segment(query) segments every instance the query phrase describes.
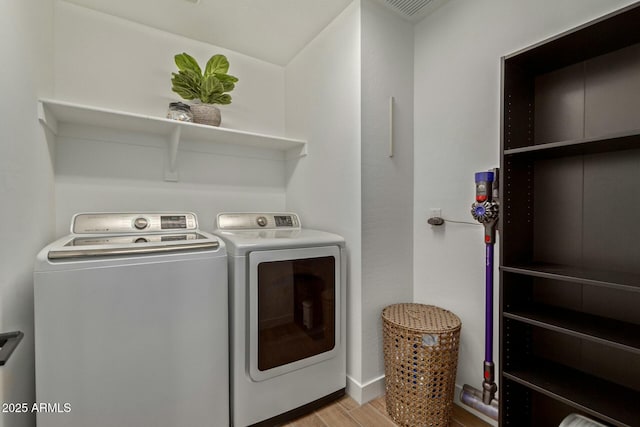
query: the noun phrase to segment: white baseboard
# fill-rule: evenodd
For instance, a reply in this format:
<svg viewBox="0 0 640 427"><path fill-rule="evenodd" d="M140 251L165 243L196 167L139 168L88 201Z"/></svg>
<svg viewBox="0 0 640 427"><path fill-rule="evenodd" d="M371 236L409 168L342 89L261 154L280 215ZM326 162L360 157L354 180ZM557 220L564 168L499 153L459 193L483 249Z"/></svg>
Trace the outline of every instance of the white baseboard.
<svg viewBox="0 0 640 427"><path fill-rule="evenodd" d="M360 405L383 395L385 391L384 375L362 384L351 377L347 375L346 393L356 401Z"/></svg>
<svg viewBox="0 0 640 427"><path fill-rule="evenodd" d="M464 409L466 410L475 416L492 425L498 427L498 422L488 417L482 413L464 404L460 400L460 395L462 391L462 386L457 384L456 385L456 389L454 397L454 402Z"/></svg>

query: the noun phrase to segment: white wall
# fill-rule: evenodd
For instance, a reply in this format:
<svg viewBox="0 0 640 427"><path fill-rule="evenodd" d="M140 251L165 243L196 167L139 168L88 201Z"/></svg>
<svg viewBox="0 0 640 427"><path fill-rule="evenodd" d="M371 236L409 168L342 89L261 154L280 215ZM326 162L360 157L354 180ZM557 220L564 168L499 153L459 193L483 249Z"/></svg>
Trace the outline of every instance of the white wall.
<svg viewBox="0 0 640 427"><path fill-rule="evenodd" d="M463 322L457 384L469 383L479 388L482 380L483 342L484 255L481 227L451 224L437 229L426 224L430 207L442 208L443 217L470 221L469 209L474 197L474 172L499 166L500 57L564 31L632 2L623 0L545 0L531 1L489 0L480 2L471 0L450 0L415 27L415 119L414 278L415 282L414 297L417 302L436 304L452 310L460 316ZM496 338L493 355L498 355ZM498 337L496 316L494 336Z"/></svg>
<svg viewBox="0 0 640 427"><path fill-rule="evenodd" d="M400 302L411 302L413 297L413 79L414 32L412 25L383 6L369 0L362 0L362 125L362 347L362 401L366 401L384 392L384 367L381 311L385 306ZM393 138L394 146L393 157L389 157L389 99L394 96Z"/></svg>
<svg viewBox="0 0 640 427"><path fill-rule="evenodd" d="M203 230L212 230L216 213L223 211L277 211L285 209L285 156L264 150L213 145L203 141L184 141L178 154L179 182L163 182L163 169L167 158L166 139L147 135L119 133L79 126L62 126L57 139L56 158L56 234L68 233L70 216L78 211L184 210L196 212ZM164 117L169 103L180 99L171 89L171 72L177 70L172 58L176 53L187 52L204 65L211 55L222 52L230 60L230 72L240 80L232 94L234 103L222 107L222 127L280 135L284 135L284 68L222 48L168 33L58 0L55 9L55 98L99 107Z"/></svg>
<svg viewBox="0 0 640 427"><path fill-rule="evenodd" d="M287 209L299 213L305 227L334 232L345 237L349 256L347 323L347 375L361 378L361 228L360 109L360 25L359 0L348 7L286 66L286 130L288 136L308 139L308 156L295 163L290 162L287 167Z"/></svg>
<svg viewBox="0 0 640 427"><path fill-rule="evenodd" d="M361 403L383 393L384 375L380 312L385 305L401 301L411 301L413 285L412 275L413 129L413 27L384 8L367 0L353 4L286 66L286 129L289 136L309 139L309 156L288 167L287 208L301 213L305 226L336 232L345 236L349 250L349 277L347 314L348 336L348 392ZM389 96L395 96L395 157L388 158Z"/></svg>
<svg viewBox="0 0 640 427"><path fill-rule="evenodd" d="M55 96L59 99L127 111L165 117L169 102L182 100L179 96L171 91L171 72L177 71L173 58L176 53L186 52L193 56L203 68L212 55L220 53L226 55L230 63L229 73L238 77L239 81L232 94L233 104L220 106L222 113L222 127L277 134L282 134L284 130L284 68L227 49L190 39L58 0L55 11Z"/></svg>
<svg viewBox="0 0 640 427"><path fill-rule="evenodd" d="M167 141L152 135L136 134L90 127L64 125L59 127L56 154L56 232L58 236L68 234L71 215L81 211L192 211L198 214L201 229L212 231L217 213L225 211L282 211L285 206L285 162L283 154L246 147L235 147L211 144L206 141L182 141L178 157L179 182L163 182L164 167L168 162Z"/></svg>
<svg viewBox="0 0 640 427"><path fill-rule="evenodd" d="M37 252L53 237L53 175L48 146L43 129L37 121L37 97L51 95L53 70L52 44L53 0L33 2L20 0L5 0L0 3L0 51L4 60L0 90L2 97L0 112L0 231L2 238L0 245L0 332L21 331L26 335L7 364L0 368L0 402L31 402L35 401L34 366L32 269ZM15 427L35 425L35 414L19 414L1 413L0 426Z"/></svg>

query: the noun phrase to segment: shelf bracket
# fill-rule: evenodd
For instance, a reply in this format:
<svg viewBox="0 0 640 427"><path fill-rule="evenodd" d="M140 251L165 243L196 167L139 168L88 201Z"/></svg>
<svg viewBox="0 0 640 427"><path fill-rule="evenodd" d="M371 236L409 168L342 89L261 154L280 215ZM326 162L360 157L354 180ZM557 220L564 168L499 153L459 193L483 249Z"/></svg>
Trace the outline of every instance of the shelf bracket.
<svg viewBox="0 0 640 427"><path fill-rule="evenodd" d="M307 143L305 142L304 144L298 147L291 148L286 151L285 154L285 159L288 160L296 159L307 156Z"/></svg>
<svg viewBox="0 0 640 427"><path fill-rule="evenodd" d="M43 102L38 102L37 112L39 121L55 135L57 135L58 131L58 120L50 112L45 106Z"/></svg>
<svg viewBox="0 0 640 427"><path fill-rule="evenodd" d="M180 125L175 127L169 136L168 147L168 161L167 165L165 169L164 177L165 181L174 182L178 182L177 157L180 139L181 129Z"/></svg>
<svg viewBox="0 0 640 427"><path fill-rule="evenodd" d="M0 366L4 366L7 362L9 358L16 348L24 336L24 334L20 331L16 331L14 332L4 333L0 334Z"/></svg>

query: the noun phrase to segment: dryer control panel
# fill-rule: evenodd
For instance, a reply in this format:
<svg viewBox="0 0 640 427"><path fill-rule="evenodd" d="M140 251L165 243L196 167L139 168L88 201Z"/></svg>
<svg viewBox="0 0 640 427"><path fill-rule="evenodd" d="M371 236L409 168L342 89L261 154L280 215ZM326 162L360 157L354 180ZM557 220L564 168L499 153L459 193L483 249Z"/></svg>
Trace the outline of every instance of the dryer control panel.
<svg viewBox="0 0 640 427"><path fill-rule="evenodd" d="M71 231L74 234L99 234L122 233L145 233L196 230L198 227L197 216L193 213L81 213L75 215L72 220Z"/></svg>
<svg viewBox="0 0 640 427"><path fill-rule="evenodd" d="M301 229L301 224L298 215L294 213L220 213L217 218L217 227L221 230L245 230L268 229Z"/></svg>

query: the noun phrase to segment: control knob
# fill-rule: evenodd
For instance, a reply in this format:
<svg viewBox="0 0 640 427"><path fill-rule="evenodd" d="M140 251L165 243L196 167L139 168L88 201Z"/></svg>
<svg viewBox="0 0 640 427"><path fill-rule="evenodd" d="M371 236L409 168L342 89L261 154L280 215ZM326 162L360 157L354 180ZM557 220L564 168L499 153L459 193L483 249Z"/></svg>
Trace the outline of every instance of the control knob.
<svg viewBox="0 0 640 427"><path fill-rule="evenodd" d="M143 217L139 217L134 220L134 227L139 230L142 230L146 228L149 224L147 219Z"/></svg>

